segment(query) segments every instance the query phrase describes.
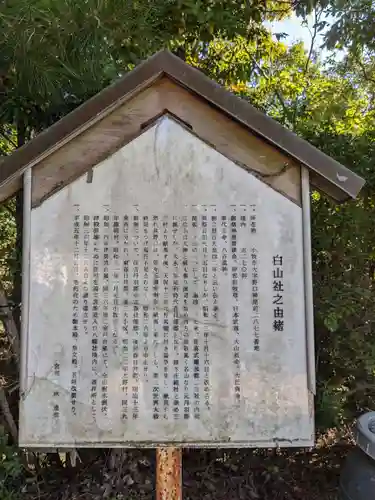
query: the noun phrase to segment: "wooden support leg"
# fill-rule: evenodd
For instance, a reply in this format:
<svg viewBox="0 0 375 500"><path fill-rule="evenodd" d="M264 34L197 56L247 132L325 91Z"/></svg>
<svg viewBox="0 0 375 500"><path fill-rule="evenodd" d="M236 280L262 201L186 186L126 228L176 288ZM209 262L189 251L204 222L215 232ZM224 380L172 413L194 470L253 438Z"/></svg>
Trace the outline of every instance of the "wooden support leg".
<svg viewBox="0 0 375 500"><path fill-rule="evenodd" d="M156 500L182 500L182 453L181 449L172 447L156 448Z"/></svg>

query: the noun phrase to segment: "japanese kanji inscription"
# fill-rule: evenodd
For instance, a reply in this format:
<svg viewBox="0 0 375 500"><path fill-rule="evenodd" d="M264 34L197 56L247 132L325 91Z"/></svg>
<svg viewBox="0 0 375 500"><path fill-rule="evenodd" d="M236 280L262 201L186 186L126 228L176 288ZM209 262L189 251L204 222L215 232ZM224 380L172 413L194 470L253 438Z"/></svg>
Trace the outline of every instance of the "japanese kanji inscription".
<svg viewBox="0 0 375 500"><path fill-rule="evenodd" d="M312 444L313 424L310 395L307 382L302 229L302 208L215 150L171 118L164 117L133 141L94 168L90 176L85 175L59 191L32 212L31 239L31 285L26 377L28 383L21 402L21 444L27 446L126 446L172 442L190 446L267 446L278 441L301 446Z"/></svg>

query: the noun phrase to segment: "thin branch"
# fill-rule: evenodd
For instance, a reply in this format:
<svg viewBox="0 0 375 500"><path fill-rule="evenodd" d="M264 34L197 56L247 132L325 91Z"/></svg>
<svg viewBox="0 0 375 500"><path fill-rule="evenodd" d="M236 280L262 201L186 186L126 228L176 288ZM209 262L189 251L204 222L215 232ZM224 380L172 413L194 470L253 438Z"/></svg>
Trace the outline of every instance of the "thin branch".
<svg viewBox="0 0 375 500"><path fill-rule="evenodd" d="M304 74L306 75L310 65L314 49L314 47L318 33L318 26L323 10L322 11L321 9L319 13L316 8L314 13L315 17L313 29L313 31L311 34L311 30L309 30L311 35L311 42L309 51L305 67Z"/></svg>
<svg viewBox="0 0 375 500"><path fill-rule="evenodd" d="M255 57L251 54L247 48L246 47L246 51L248 55L251 59L253 63L257 68L261 75L268 80L269 80L270 77L264 69L257 61ZM289 115L289 110L285 103L285 102L282 95L276 87L275 90L275 94L279 101L283 109L284 113L284 117L287 118Z"/></svg>
<svg viewBox="0 0 375 500"><path fill-rule="evenodd" d="M18 431L12 414L10 410L9 404L7 400L5 392L3 388L0 388L0 407L4 416L10 433L13 439L14 443L17 443L18 439Z"/></svg>
<svg viewBox="0 0 375 500"><path fill-rule="evenodd" d="M318 29L318 25L323 12L323 9L318 10L316 7L314 10L314 20L313 31L308 27L311 37L311 42L310 47L304 69L303 76L306 77L309 69L314 51L315 42L319 31ZM292 121L292 125L293 129L295 129L297 117L298 103L298 99L296 99L293 114ZM307 88L307 84L302 91L302 95L304 94Z"/></svg>
<svg viewBox="0 0 375 500"><path fill-rule="evenodd" d="M285 103L285 102L282 95L276 87L274 91L282 107L284 112L284 116L287 117L289 116L289 110ZM253 61L262 75L264 77L268 79L269 79L269 76L264 70L258 63L254 57L253 56Z"/></svg>

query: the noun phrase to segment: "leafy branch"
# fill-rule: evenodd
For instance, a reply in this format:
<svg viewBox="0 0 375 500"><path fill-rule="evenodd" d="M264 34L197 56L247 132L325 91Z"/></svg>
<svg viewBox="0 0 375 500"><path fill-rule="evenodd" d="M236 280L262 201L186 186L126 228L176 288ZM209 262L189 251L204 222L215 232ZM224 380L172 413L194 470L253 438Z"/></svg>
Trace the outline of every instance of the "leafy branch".
<svg viewBox="0 0 375 500"><path fill-rule="evenodd" d="M261 75L263 77L267 80L270 80L271 76L261 65L250 51L247 45L245 49L254 66L255 66ZM277 88L276 89L275 87L274 92L283 110L284 115L283 116L283 121L287 118L289 117L290 112L286 104L282 94Z"/></svg>
<svg viewBox="0 0 375 500"><path fill-rule="evenodd" d="M309 50L308 54L304 68L303 75L306 79L309 69L313 57L315 44L318 34L320 30L321 22L321 18L324 12L322 8L315 7L314 12L314 20L313 29L311 30L306 20L305 19L305 24L309 31L311 37L311 41ZM291 121L293 129L295 130L297 122L298 104L298 97L294 104L294 108ZM307 82L304 88L301 93L302 97L305 94L308 84Z"/></svg>

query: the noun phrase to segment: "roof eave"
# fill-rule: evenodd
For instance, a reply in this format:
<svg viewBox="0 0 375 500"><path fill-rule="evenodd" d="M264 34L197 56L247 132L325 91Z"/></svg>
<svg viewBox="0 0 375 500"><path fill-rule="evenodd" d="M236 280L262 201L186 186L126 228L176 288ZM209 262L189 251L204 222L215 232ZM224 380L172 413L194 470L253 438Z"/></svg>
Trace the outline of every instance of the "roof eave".
<svg viewBox="0 0 375 500"><path fill-rule="evenodd" d="M365 183L365 180L341 164L289 130L262 112L258 110L247 101L236 96L209 78L197 69L187 65L180 59L165 51L163 68L165 73L184 87L200 96L233 119L239 122L256 134L303 165L316 174L314 177L317 187L338 201L343 201L349 198L356 198ZM327 183L332 184L331 188L327 190Z"/></svg>

